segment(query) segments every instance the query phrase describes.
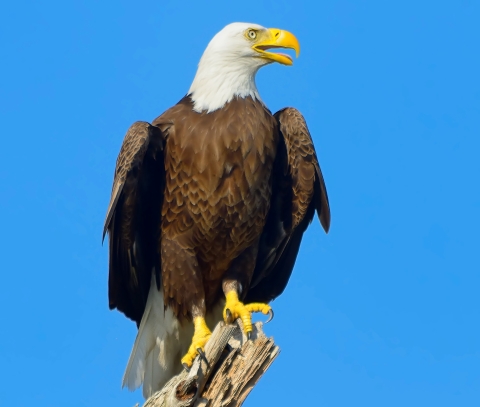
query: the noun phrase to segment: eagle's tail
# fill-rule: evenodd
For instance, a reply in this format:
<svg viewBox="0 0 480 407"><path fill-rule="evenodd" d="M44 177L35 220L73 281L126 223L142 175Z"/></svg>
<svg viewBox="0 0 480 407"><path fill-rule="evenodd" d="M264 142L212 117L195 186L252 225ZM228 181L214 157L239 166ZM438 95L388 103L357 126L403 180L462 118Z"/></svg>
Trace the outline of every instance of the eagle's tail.
<svg viewBox="0 0 480 407"><path fill-rule="evenodd" d="M180 372L182 368L180 361L183 354L188 348L193 332L193 327L188 324L182 327L170 308L165 309L164 304L163 291L157 289L154 275L152 280L146 306L132 351L124 374L122 387L126 387L130 390L135 390L143 383L143 394L146 399L156 391L162 388L169 379Z"/></svg>

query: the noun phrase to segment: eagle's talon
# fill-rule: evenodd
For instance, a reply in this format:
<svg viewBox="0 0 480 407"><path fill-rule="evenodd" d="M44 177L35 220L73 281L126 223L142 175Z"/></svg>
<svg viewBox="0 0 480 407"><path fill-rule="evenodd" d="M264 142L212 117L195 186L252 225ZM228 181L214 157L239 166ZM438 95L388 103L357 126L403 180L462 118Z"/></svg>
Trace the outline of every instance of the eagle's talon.
<svg viewBox="0 0 480 407"><path fill-rule="evenodd" d="M188 363L183 362L185 363L182 363L182 365L187 372L191 371L190 370L190 367L186 364Z"/></svg>
<svg viewBox="0 0 480 407"><path fill-rule="evenodd" d="M197 348L197 351L200 357L206 364L209 369L210 367L210 365L206 356L205 352L201 348Z"/></svg>
<svg viewBox="0 0 480 407"><path fill-rule="evenodd" d="M271 308L268 312L269 317L265 323L263 324L267 324L273 320L274 316L273 308L272 310Z"/></svg>
<svg viewBox="0 0 480 407"><path fill-rule="evenodd" d="M225 312L226 314L226 323L229 324L233 322L232 318L232 314L230 310L230 309L227 308Z"/></svg>
<svg viewBox="0 0 480 407"><path fill-rule="evenodd" d="M252 332L250 331L246 333L247 339L248 341L252 340Z"/></svg>

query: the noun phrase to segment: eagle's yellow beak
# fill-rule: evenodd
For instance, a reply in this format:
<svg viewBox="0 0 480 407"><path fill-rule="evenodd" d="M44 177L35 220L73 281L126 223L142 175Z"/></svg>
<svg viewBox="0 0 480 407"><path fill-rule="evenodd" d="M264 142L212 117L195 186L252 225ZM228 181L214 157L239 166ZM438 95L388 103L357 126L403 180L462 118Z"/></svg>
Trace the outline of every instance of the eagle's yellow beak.
<svg viewBox="0 0 480 407"><path fill-rule="evenodd" d="M273 62L277 62L286 65L292 65L294 60L287 54L267 52L266 50L274 48L286 48L295 50L297 58L299 56L300 48L299 42L294 35L287 31L274 28L268 28L252 47L256 51L260 53L260 57L268 59Z"/></svg>

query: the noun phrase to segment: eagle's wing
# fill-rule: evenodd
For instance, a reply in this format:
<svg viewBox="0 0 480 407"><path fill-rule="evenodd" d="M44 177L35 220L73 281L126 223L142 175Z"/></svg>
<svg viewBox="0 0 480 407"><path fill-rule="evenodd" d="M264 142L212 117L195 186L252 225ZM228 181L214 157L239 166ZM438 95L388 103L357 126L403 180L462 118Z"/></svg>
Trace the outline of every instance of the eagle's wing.
<svg viewBox="0 0 480 407"><path fill-rule="evenodd" d="M272 300L282 293L287 284L294 266L303 234L311 221L316 210L324 230L328 232L330 224L330 211L327 192L312 140L305 121L303 117L298 110L291 108L285 108L275 114L280 134L279 146L274 167L271 206L260 244L256 266L250 287L245 302L267 302Z"/></svg>
<svg viewBox="0 0 480 407"><path fill-rule="evenodd" d="M116 164L112 192L104 226L103 237L108 230L109 237L109 303L110 309L116 308L135 321L139 325L144 311L151 281L152 269L156 271L157 285L160 284L159 230L165 175L163 150L165 136L162 130L145 122L136 122L129 128L123 142Z"/></svg>

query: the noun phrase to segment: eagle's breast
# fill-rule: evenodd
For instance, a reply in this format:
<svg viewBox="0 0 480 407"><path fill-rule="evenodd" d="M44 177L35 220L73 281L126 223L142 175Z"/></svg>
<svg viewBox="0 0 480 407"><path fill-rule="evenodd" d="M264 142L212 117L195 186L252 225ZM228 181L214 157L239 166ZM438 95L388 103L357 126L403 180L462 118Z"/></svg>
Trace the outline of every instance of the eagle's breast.
<svg viewBox="0 0 480 407"><path fill-rule="evenodd" d="M271 175L278 139L274 118L261 102L248 98L236 98L222 108L207 114L193 111L190 99L186 98L157 120L172 120L175 130L168 135L165 158L166 184L162 214L162 233L173 239L181 237L182 243L195 249L201 263L209 265L205 277L213 273L211 277L215 279L227 268L231 261L260 236L268 213L271 195Z"/></svg>

